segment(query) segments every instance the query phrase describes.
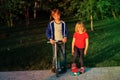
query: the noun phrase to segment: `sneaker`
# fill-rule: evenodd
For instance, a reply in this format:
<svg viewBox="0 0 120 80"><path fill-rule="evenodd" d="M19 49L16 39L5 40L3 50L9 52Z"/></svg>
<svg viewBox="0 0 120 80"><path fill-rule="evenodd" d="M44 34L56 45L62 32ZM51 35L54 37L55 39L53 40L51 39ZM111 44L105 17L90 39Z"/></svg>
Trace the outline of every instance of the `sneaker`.
<svg viewBox="0 0 120 80"><path fill-rule="evenodd" d="M81 67L80 72L81 74L85 73L85 68L83 67Z"/></svg>
<svg viewBox="0 0 120 80"><path fill-rule="evenodd" d="M61 69L61 73L66 73L67 71L66 67L62 67Z"/></svg>
<svg viewBox="0 0 120 80"><path fill-rule="evenodd" d="M61 73L62 72L61 68L58 68L58 72Z"/></svg>

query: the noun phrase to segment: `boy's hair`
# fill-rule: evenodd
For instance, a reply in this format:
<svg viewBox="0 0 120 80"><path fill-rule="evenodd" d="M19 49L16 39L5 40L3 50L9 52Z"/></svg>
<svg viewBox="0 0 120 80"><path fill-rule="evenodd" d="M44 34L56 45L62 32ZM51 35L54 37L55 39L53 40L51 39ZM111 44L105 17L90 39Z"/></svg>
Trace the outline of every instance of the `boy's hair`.
<svg viewBox="0 0 120 80"><path fill-rule="evenodd" d="M78 32L78 27L82 27L83 29L82 33L83 32L86 32L87 31L83 23L81 22L77 22L75 28L75 32Z"/></svg>
<svg viewBox="0 0 120 80"><path fill-rule="evenodd" d="M56 12L58 15L61 15L61 13L59 9L53 9L54 10L51 10L50 20L51 22L53 20L53 16Z"/></svg>

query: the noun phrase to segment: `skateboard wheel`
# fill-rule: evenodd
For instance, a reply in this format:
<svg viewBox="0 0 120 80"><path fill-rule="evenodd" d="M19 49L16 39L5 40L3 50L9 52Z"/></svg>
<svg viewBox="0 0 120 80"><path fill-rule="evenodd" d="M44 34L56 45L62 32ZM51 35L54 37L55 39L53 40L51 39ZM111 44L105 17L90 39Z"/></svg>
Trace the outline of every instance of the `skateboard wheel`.
<svg viewBox="0 0 120 80"><path fill-rule="evenodd" d="M74 75L76 76L77 74L75 71Z"/></svg>
<svg viewBox="0 0 120 80"><path fill-rule="evenodd" d="M78 71L77 76L81 74L79 73Z"/></svg>

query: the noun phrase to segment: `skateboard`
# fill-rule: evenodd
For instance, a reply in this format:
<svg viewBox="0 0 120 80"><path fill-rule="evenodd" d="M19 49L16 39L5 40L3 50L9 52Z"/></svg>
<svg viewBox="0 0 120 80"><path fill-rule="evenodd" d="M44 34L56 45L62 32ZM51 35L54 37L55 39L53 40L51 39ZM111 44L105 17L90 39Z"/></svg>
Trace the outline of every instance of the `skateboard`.
<svg viewBox="0 0 120 80"><path fill-rule="evenodd" d="M81 75L80 74L78 67L77 68L76 63L72 63L71 68L71 70L72 74L70 75L75 76Z"/></svg>

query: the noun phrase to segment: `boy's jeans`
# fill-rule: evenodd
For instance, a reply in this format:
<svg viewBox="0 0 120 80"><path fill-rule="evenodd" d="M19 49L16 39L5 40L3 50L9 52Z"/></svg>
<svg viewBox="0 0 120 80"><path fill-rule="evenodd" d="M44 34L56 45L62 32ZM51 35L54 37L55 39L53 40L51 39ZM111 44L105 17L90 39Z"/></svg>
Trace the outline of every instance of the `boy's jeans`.
<svg viewBox="0 0 120 80"><path fill-rule="evenodd" d="M66 66L66 57L65 48L65 44L63 42L62 44L56 43L57 44L56 48L57 52L57 58L59 58L61 65L61 66L65 68ZM53 63L52 64L54 68L55 66L55 45L52 45L53 49Z"/></svg>

